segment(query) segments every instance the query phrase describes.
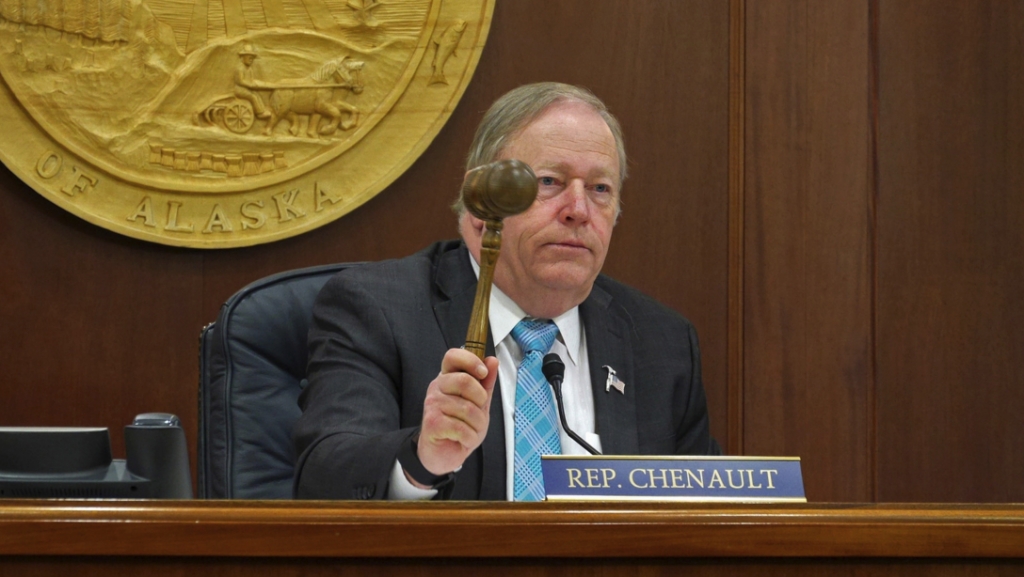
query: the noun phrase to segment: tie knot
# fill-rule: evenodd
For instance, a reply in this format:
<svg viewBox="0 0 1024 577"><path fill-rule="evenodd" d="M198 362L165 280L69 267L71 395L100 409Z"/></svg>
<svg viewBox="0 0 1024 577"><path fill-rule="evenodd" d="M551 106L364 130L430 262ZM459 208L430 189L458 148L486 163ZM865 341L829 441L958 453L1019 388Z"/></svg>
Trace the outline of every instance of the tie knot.
<svg viewBox="0 0 1024 577"><path fill-rule="evenodd" d="M513 338L520 347L524 357L531 352L539 352L544 355L550 350L558 331L557 326L550 320L525 318L514 327L511 333Z"/></svg>

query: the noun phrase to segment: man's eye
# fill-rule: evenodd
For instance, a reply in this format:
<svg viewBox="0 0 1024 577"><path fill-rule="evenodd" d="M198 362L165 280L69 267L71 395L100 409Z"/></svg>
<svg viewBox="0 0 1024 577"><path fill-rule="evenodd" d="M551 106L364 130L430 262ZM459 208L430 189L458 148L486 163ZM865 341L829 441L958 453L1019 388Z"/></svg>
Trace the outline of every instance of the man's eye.
<svg viewBox="0 0 1024 577"><path fill-rule="evenodd" d="M601 193L606 193L611 192L611 188L609 185L603 184L599 184L594 187L594 191Z"/></svg>
<svg viewBox="0 0 1024 577"><path fill-rule="evenodd" d="M556 184L555 178L551 177L540 177L538 180L541 185L546 186L552 186Z"/></svg>

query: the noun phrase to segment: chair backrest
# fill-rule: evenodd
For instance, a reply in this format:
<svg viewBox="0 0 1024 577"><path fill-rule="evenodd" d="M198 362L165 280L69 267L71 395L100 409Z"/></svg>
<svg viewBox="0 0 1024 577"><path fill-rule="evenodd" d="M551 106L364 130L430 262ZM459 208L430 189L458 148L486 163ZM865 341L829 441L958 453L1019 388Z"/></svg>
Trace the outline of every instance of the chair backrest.
<svg viewBox="0 0 1024 577"><path fill-rule="evenodd" d="M332 275L352 265L347 263L321 266L287 271L253 282L236 293L223 305L217 320L203 329L200 338L200 366L198 466L198 493L201 498L291 499L295 458L291 437L292 426L300 415L297 399L304 386L307 360L307 335L313 303L321 288Z"/></svg>

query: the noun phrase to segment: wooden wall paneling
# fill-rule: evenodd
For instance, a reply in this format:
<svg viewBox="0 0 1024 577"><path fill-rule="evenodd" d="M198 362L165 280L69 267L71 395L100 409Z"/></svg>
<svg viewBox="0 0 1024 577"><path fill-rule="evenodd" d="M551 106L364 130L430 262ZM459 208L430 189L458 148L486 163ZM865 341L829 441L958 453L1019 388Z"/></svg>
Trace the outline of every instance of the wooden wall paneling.
<svg viewBox="0 0 1024 577"><path fill-rule="evenodd" d="M878 238L878 435L879 499L885 501L1024 501L1024 437L1021 433L1024 392L1024 182L1024 3L993 0L964 3L880 3L880 92Z"/></svg>
<svg viewBox="0 0 1024 577"><path fill-rule="evenodd" d="M724 447L727 454L742 455L744 443L743 409L744 405L744 336L744 281L745 175L746 51L746 0L730 0L729 97L729 136L728 221L727 342L727 443Z"/></svg>
<svg viewBox="0 0 1024 577"><path fill-rule="evenodd" d="M872 365L872 283L870 203L868 3L857 0L823 2L811 1L749 2L746 6L746 115L744 301L744 452L756 455L793 455L802 457L807 498L817 501L865 501L873 497L870 448Z"/></svg>

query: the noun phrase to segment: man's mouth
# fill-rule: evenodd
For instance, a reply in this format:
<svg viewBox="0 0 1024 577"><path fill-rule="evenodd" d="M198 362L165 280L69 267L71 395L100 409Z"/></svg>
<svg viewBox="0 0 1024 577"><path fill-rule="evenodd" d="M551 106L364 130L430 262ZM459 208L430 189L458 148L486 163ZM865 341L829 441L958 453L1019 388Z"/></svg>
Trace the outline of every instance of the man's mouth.
<svg viewBox="0 0 1024 577"><path fill-rule="evenodd" d="M586 250L587 246L583 242L575 240L567 240L565 241L559 241L548 243L551 247L552 246L559 248L577 249L581 249Z"/></svg>

